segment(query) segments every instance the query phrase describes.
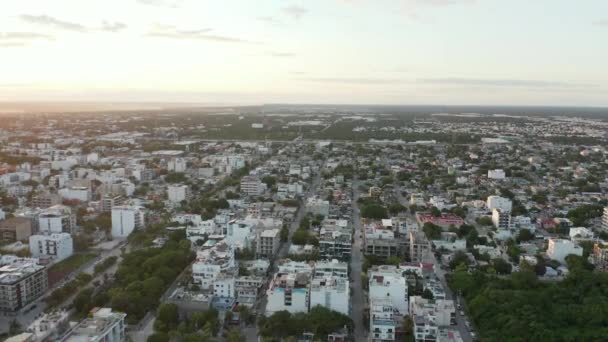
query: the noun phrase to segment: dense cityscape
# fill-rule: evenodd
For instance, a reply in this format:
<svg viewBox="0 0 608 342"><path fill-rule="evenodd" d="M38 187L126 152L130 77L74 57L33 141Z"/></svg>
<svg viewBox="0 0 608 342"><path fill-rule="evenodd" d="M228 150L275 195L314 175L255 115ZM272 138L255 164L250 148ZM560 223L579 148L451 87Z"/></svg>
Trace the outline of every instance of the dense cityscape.
<svg viewBox="0 0 608 342"><path fill-rule="evenodd" d="M244 107L175 108L166 110L11 114L0 115L0 330L5 341L189 341L420 341L429 342L490 341L602 341L608 333L608 183L606 179L608 124L601 109L563 108L440 108L384 106L305 106L267 105Z"/></svg>

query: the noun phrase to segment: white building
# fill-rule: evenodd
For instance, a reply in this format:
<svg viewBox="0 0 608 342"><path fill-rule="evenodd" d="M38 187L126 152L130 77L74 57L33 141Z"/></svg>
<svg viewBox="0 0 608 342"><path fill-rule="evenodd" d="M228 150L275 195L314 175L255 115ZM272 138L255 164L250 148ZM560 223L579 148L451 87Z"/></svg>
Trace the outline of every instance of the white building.
<svg viewBox="0 0 608 342"><path fill-rule="evenodd" d="M318 305L325 307L331 310L339 312L346 315L350 314L349 304L350 302L350 288L348 279L332 276L318 278L316 277L311 281L310 298L310 309Z"/></svg>
<svg viewBox="0 0 608 342"><path fill-rule="evenodd" d="M233 220L228 222L225 240L227 243L238 247L242 247L246 248L250 246L252 241L255 239L255 226L249 222L242 220Z"/></svg>
<svg viewBox="0 0 608 342"><path fill-rule="evenodd" d="M410 196L410 202L409 200L410 205L423 206L427 205L424 199L424 195L421 193L412 193Z"/></svg>
<svg viewBox="0 0 608 342"><path fill-rule="evenodd" d="M116 206L112 208L112 237L127 237L136 229L142 228L144 225L144 212L141 207L133 206Z"/></svg>
<svg viewBox="0 0 608 342"><path fill-rule="evenodd" d="M49 235L32 235L29 239L29 247L32 257L39 258L52 258L56 263L67 258L73 254L73 239L69 233L54 233Z"/></svg>
<svg viewBox="0 0 608 342"><path fill-rule="evenodd" d="M58 192L60 196L64 199L71 200L77 200L83 202L87 202L91 200L91 192L88 187L84 187L72 186L74 187L64 188L59 190Z"/></svg>
<svg viewBox="0 0 608 342"><path fill-rule="evenodd" d="M259 178L255 176L245 176L241 178L240 186L241 192L249 196L255 196L259 195L263 193L265 189L265 184L261 182Z"/></svg>
<svg viewBox="0 0 608 342"><path fill-rule="evenodd" d="M592 239L594 235L592 231L584 227L574 227L569 229L569 236L571 240L576 239Z"/></svg>
<svg viewBox="0 0 608 342"><path fill-rule="evenodd" d="M224 273L234 271L236 267L235 254L235 249L222 241L214 244L211 248L205 249L197 252L196 260L192 265L192 272L193 282L201 285L201 288L206 289L212 289L215 281L221 273Z"/></svg>
<svg viewBox="0 0 608 342"><path fill-rule="evenodd" d="M181 158L171 158L173 159L169 160L167 165L168 171L173 172L182 173L186 171L187 167L187 163L185 159Z"/></svg>
<svg viewBox="0 0 608 342"><path fill-rule="evenodd" d="M306 211L307 213L311 213L314 215L323 215L324 217L328 217L329 215L329 210L330 206L329 201L320 199L321 198L315 197L309 197L306 203Z"/></svg>
<svg viewBox="0 0 608 342"><path fill-rule="evenodd" d="M167 190L168 198L169 201L175 204L178 204L187 199L189 195L189 187L186 185L173 185L173 184L168 186Z"/></svg>
<svg viewBox="0 0 608 342"><path fill-rule="evenodd" d="M72 214L71 208L63 205L56 205L43 210L38 217L38 231L45 234L58 233L71 233L73 228L75 225L75 218Z"/></svg>
<svg viewBox="0 0 608 342"><path fill-rule="evenodd" d="M499 209L503 211L504 212L511 212L512 210L512 202L510 199L499 196L493 195L492 196L488 196L486 203L487 208L491 211L494 209Z"/></svg>
<svg viewBox="0 0 608 342"><path fill-rule="evenodd" d="M487 175L489 179L500 180L504 180L506 176L504 170L500 169L497 169L493 170L488 170L488 174Z"/></svg>
<svg viewBox="0 0 608 342"><path fill-rule="evenodd" d="M369 296L370 300L379 298L389 300L392 304L395 311L401 315L407 315L409 311L408 304L408 286L405 277L403 277L402 272L398 267L383 265L374 267L368 272L369 276Z"/></svg>
<svg viewBox="0 0 608 342"><path fill-rule="evenodd" d="M213 293L215 297L224 298L236 298L236 294L235 277L232 273L220 273L213 282Z"/></svg>
<svg viewBox="0 0 608 342"><path fill-rule="evenodd" d="M96 308L92 316L85 319L79 323L65 336L61 340L61 342L122 342L126 341L125 328L125 322L126 314L117 312L113 312L110 308Z"/></svg>
<svg viewBox="0 0 608 342"><path fill-rule="evenodd" d="M495 208L492 212L492 220L494 227L498 228L499 229L506 230L510 229L511 225L511 216L510 212L506 212Z"/></svg>
<svg viewBox="0 0 608 342"><path fill-rule="evenodd" d="M568 240L562 239L555 239L551 238L553 239L549 239L547 251L546 252L548 257L561 263L565 263L566 257L571 254L582 256L583 252L583 248Z"/></svg>
<svg viewBox="0 0 608 342"><path fill-rule="evenodd" d="M394 308L391 301L386 298L370 297L370 311L369 315L370 323L370 341L375 342L395 341L395 331L398 323L395 321L394 312Z"/></svg>
<svg viewBox="0 0 608 342"><path fill-rule="evenodd" d="M309 312L310 296L310 281L311 273L306 271L296 272L290 272L278 271L270 283L267 292L267 296L268 300L266 308L266 316L271 315L275 312L284 310L292 313L305 312Z"/></svg>
<svg viewBox="0 0 608 342"><path fill-rule="evenodd" d="M268 258L272 258L278 250L280 243L280 229L268 229L258 233L256 245L256 253L258 257Z"/></svg>

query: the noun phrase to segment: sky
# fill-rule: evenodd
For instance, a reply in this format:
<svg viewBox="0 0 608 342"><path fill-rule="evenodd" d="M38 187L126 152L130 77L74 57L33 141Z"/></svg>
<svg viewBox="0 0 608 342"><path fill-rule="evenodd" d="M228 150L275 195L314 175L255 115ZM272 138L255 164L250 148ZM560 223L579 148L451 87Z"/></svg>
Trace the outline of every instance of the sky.
<svg viewBox="0 0 608 342"><path fill-rule="evenodd" d="M188 102L223 104L292 103L497 105L608 106L608 0L226 0L4 0L0 12L0 101L65 101Z"/></svg>

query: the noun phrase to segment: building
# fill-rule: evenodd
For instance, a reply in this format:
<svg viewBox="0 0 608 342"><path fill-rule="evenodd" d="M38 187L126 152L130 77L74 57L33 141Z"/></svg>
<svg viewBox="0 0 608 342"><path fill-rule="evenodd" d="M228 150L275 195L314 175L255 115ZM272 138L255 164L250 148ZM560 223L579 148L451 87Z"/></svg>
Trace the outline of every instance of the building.
<svg viewBox="0 0 608 342"><path fill-rule="evenodd" d="M91 199L91 192L88 187L76 186L72 186L74 187L64 188L59 190L58 192L62 199L67 200L75 200L83 202L89 202Z"/></svg>
<svg viewBox="0 0 608 342"><path fill-rule="evenodd" d="M173 172L182 173L186 171L187 167L187 163L185 159L181 158L172 158L172 159L168 161L167 165L168 171Z"/></svg>
<svg viewBox="0 0 608 342"><path fill-rule="evenodd" d="M334 276L318 277L315 275L311 282L310 291L310 309L318 305L325 307L331 310L339 312L346 315L350 315L350 288L348 278L343 278Z"/></svg>
<svg viewBox="0 0 608 342"><path fill-rule="evenodd" d="M383 298L370 297L370 311L369 315L370 323L370 336L369 340L373 342L378 342L395 341L396 328L401 324L396 321L394 315L394 309L390 300Z"/></svg>
<svg viewBox="0 0 608 342"><path fill-rule="evenodd" d="M510 229L511 225L511 216L510 212L495 208L492 212L492 220L494 227L504 230Z"/></svg>
<svg viewBox="0 0 608 342"><path fill-rule="evenodd" d="M254 176L245 176L241 178L240 187L241 192L249 196L257 196L263 193L265 189L264 185L258 177Z"/></svg>
<svg viewBox="0 0 608 342"><path fill-rule="evenodd" d="M94 308L90 316L81 321L60 340L62 342L122 342L126 341L125 328L125 319L127 315L123 313L114 312L109 308Z"/></svg>
<svg viewBox="0 0 608 342"><path fill-rule="evenodd" d="M225 241L230 244L236 246L244 248L250 247L255 237L255 226L251 223L247 221L241 220L233 220L228 222L227 226L226 233Z"/></svg>
<svg viewBox="0 0 608 342"><path fill-rule="evenodd" d="M73 241L71 235L68 233L55 233L47 235L32 235L29 239L29 246L31 255L36 258L49 258L56 262L58 262L65 259L73 254Z"/></svg>
<svg viewBox="0 0 608 342"><path fill-rule="evenodd" d="M512 210L512 202L510 199L499 196L491 195L493 196L488 196L486 203L487 208L491 211L494 209L499 209L504 212L511 212Z"/></svg>
<svg viewBox="0 0 608 342"><path fill-rule="evenodd" d="M608 207L605 207L603 211L602 222L602 228L604 231L608 231Z"/></svg>
<svg viewBox="0 0 608 342"><path fill-rule="evenodd" d="M178 204L186 200L189 196L189 187L186 185L169 185L167 189L168 199L171 203Z"/></svg>
<svg viewBox="0 0 608 342"><path fill-rule="evenodd" d="M594 246L593 253L591 256L592 263L595 265L596 270L607 272L608 270L608 245L601 243L595 243Z"/></svg>
<svg viewBox="0 0 608 342"><path fill-rule="evenodd" d="M31 219L20 217L14 217L1 221L0 222L0 241L4 243L9 243L19 241L28 241L28 240L32 233L33 228Z"/></svg>
<svg viewBox="0 0 608 342"><path fill-rule="evenodd" d="M134 230L142 228L144 225L144 212L142 208L135 206L128 206L125 205L121 206L116 206L112 208L112 237L128 237Z"/></svg>
<svg viewBox="0 0 608 342"><path fill-rule="evenodd" d="M56 205L43 210L38 217L38 231L43 234L62 233L62 232L71 233L76 224L76 217L73 215L70 207L62 205Z"/></svg>
<svg viewBox="0 0 608 342"><path fill-rule="evenodd" d="M394 313L403 316L407 315L409 311L408 302L408 286L402 271L396 266L391 266L383 265L381 266L374 266L368 271L369 277L369 294L370 300L372 299L381 298L389 300L392 304Z"/></svg>
<svg viewBox="0 0 608 342"><path fill-rule="evenodd" d="M431 223L435 225L439 226L445 230L449 229L451 226L458 227L464 224L464 220L460 217L456 215L449 213L441 213L441 216L436 217L429 213L419 212L421 213L416 213L416 218L419 225L421 228L426 223Z"/></svg>
<svg viewBox="0 0 608 342"><path fill-rule="evenodd" d="M455 314L456 310L453 300L441 299L435 299L431 300L423 298L420 296L411 296L409 304L409 313L411 317L422 316L426 316L435 326L450 326L453 321L455 321ZM418 341L418 335L416 339Z"/></svg>
<svg viewBox="0 0 608 342"><path fill-rule="evenodd" d="M426 204L425 199L424 200L424 195L421 193L412 193L410 196L410 202L409 200L410 205L422 206L423 208Z"/></svg>
<svg viewBox="0 0 608 342"><path fill-rule="evenodd" d="M13 255L4 255L0 257L0 311L10 314L14 314L22 308L28 305L43 295L47 290L48 286L47 267L38 264L38 260L33 258L20 258Z"/></svg>
<svg viewBox="0 0 608 342"><path fill-rule="evenodd" d="M364 239L365 254L379 256L377 257L386 258L398 255L398 242L395 238L395 233L391 230L386 228L380 224L373 223L365 226Z"/></svg>
<svg viewBox="0 0 608 342"><path fill-rule="evenodd" d="M258 233L258 236L256 246L256 253L258 257L266 258L271 259L276 253L280 245L280 229L268 229Z"/></svg>
<svg viewBox="0 0 608 342"><path fill-rule="evenodd" d="M306 203L306 212L315 215L321 215L324 217L328 217L329 215L329 210L330 206L329 201L320 199L321 198L315 197L309 197Z"/></svg>
<svg viewBox="0 0 608 342"><path fill-rule="evenodd" d="M323 228L322 227L319 236L319 252L320 258L329 260L334 259L338 259L344 261L349 261L352 253L352 234L350 229L338 229L334 230Z"/></svg>
<svg viewBox="0 0 608 342"><path fill-rule="evenodd" d="M504 180L506 177L504 170L500 169L496 169L492 170L488 170L488 174L487 175L488 179L500 180Z"/></svg>
<svg viewBox="0 0 608 342"><path fill-rule="evenodd" d="M200 284L202 289L212 289L217 278L221 273L231 272L236 269L235 250L232 246L222 241L222 242L213 243L209 248L197 251L196 259L192 266L192 271L193 283Z"/></svg>
<svg viewBox="0 0 608 342"><path fill-rule="evenodd" d="M110 194L106 194L101 197L100 204L100 211L103 212L111 212L113 207L123 205L124 201L124 197L120 195Z"/></svg>
<svg viewBox="0 0 608 342"><path fill-rule="evenodd" d="M550 238L548 242L548 247L546 252L548 257L561 263L565 263L566 257L571 254L582 256L583 254L583 248L577 245L570 240Z"/></svg>
<svg viewBox="0 0 608 342"><path fill-rule="evenodd" d="M32 199L32 207L37 208L46 208L60 204L61 204L61 197L60 195L47 192L46 193L42 193L34 196Z"/></svg>
<svg viewBox="0 0 608 342"><path fill-rule="evenodd" d="M267 292L267 296L268 300L266 308L266 315L268 316L278 311L287 311L291 313L308 312L310 303L310 286L312 271L310 267L299 269L288 269L292 266L287 266L279 271L274 276L269 285Z"/></svg>

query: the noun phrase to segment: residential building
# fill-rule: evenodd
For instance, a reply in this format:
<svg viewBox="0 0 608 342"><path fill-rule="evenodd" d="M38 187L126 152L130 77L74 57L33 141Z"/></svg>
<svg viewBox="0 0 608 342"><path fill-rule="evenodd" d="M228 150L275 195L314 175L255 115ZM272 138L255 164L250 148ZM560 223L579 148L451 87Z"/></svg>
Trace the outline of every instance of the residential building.
<svg viewBox="0 0 608 342"><path fill-rule="evenodd" d="M350 288L348 278L344 278L333 276L316 277L311 280L310 291L310 308L320 305L334 311L336 311L346 315L350 315Z"/></svg>
<svg viewBox="0 0 608 342"><path fill-rule="evenodd" d="M571 254L582 256L583 254L583 248L577 245L570 240L551 238L548 242L548 247L546 252L548 257L561 263L565 263L566 257Z"/></svg>
<svg viewBox="0 0 608 342"><path fill-rule="evenodd" d="M10 314L13 314L22 308L28 305L43 295L47 290L48 286L47 267L38 264L38 260L34 258L20 258L13 255L4 255L0 257L0 311Z"/></svg>
<svg viewBox="0 0 608 342"><path fill-rule="evenodd" d="M28 241L28 240L32 233L32 221L29 219L21 217L15 217L0 221L0 241L4 243L9 243L19 241Z"/></svg>
<svg viewBox="0 0 608 342"><path fill-rule="evenodd" d="M506 230L510 229L511 225L511 213L507 211L503 211L500 209L494 208L492 211L492 220L494 227L495 227L502 230Z"/></svg>
<svg viewBox="0 0 608 342"><path fill-rule="evenodd" d="M604 207L603 211L602 222L602 228L604 231L608 231L608 207Z"/></svg>
<svg viewBox="0 0 608 342"><path fill-rule="evenodd" d="M112 208L112 237L128 237L134 230L143 228L144 224L144 212L141 207L126 205L116 206Z"/></svg>
<svg viewBox="0 0 608 342"><path fill-rule="evenodd" d="M374 266L368 271L369 277L369 295L370 299L375 298L383 298L389 300L393 307L394 312L402 316L407 315L409 311L408 304L408 286L402 271L396 266L381 265L383 266Z"/></svg>
<svg viewBox="0 0 608 342"><path fill-rule="evenodd" d="M236 270L235 250L232 246L222 241L220 242L214 243L208 248L197 251L196 259L192 266L192 271L193 283L200 284L202 289L212 289L215 281L221 273L230 272Z"/></svg>
<svg viewBox="0 0 608 342"><path fill-rule="evenodd" d="M395 336L396 328L401 324L395 320L394 309L391 301L386 298L376 297L370 297L370 304L369 302L370 310L369 316L370 322L370 335L369 340L372 342L379 342L396 341Z"/></svg>
<svg viewBox="0 0 608 342"><path fill-rule="evenodd" d="M306 212L315 215L321 215L324 217L329 217L329 210L330 206L329 201L318 198L313 196L314 197L309 197L306 203Z"/></svg>
<svg viewBox="0 0 608 342"><path fill-rule="evenodd" d="M169 201L175 204L178 204L186 200L189 196L189 187L186 185L175 185L173 184L168 186L167 190L168 198Z"/></svg>
<svg viewBox="0 0 608 342"><path fill-rule="evenodd" d="M419 212L415 214L419 226L422 227L425 223L429 222L441 227L445 230L449 229L451 226L458 227L464 224L464 220L460 217L456 215L449 213L442 213L440 216L436 217L431 214L427 212Z"/></svg>
<svg viewBox="0 0 608 342"><path fill-rule="evenodd" d="M45 258L52 259L55 263L65 259L73 254L73 241L71 235L68 233L53 233L46 235L32 235L29 239L29 247L31 255L36 258Z"/></svg>
<svg viewBox="0 0 608 342"><path fill-rule="evenodd" d="M61 340L61 342L123 342L127 340L125 332L126 325L125 322L126 314L117 312L113 312L111 308L96 308L92 310L92 315L86 318L69 331Z"/></svg>
<svg viewBox="0 0 608 342"><path fill-rule="evenodd" d="M105 194L101 197L100 204L100 211L103 212L111 212L113 207L123 205L125 200L123 196L114 194Z"/></svg>
<svg viewBox="0 0 608 342"><path fill-rule="evenodd" d="M319 235L319 254L322 259L338 259L344 261L350 260L352 252L352 236L351 229L336 229L336 230L321 228Z"/></svg>
<svg viewBox="0 0 608 342"><path fill-rule="evenodd" d="M62 205L55 205L42 211L38 217L38 231L44 234L61 233L63 232L68 233L72 233L73 229L76 225L76 217L73 215L70 207Z"/></svg>
<svg viewBox="0 0 608 342"><path fill-rule="evenodd" d="M256 253L258 257L266 258L270 259L274 257L280 245L280 229L269 229L258 232L258 236L256 244Z"/></svg>
<svg viewBox="0 0 608 342"><path fill-rule="evenodd" d="M395 238L394 232L377 223L371 223L373 224L366 225L364 235L364 243L366 254L373 255L383 258L389 258L387 257L398 255L398 242Z"/></svg>
<svg viewBox="0 0 608 342"><path fill-rule="evenodd" d="M511 212L512 210L512 202L510 199L494 195L490 196L488 196L486 203L487 208L491 211L494 209L499 209L504 212Z"/></svg>
<svg viewBox="0 0 608 342"><path fill-rule="evenodd" d="M244 248L250 247L255 237L255 226L251 223L247 221L241 220L233 220L228 222L225 240L229 244Z"/></svg>
<svg viewBox="0 0 608 342"><path fill-rule="evenodd" d="M257 196L263 193L265 189L265 186L257 176L245 176L241 178L240 186L241 192L249 196Z"/></svg>
<svg viewBox="0 0 608 342"><path fill-rule="evenodd" d="M499 180L504 180L506 177L504 170L500 169L496 169L492 170L488 170L488 171L487 175L488 179Z"/></svg>
<svg viewBox="0 0 608 342"><path fill-rule="evenodd" d="M311 269L295 270L279 269L279 272L276 273L270 283L267 292L267 296L268 300L266 308L266 315L268 316L278 311L287 311L291 313L308 312L310 303L310 293Z"/></svg>
<svg viewBox="0 0 608 342"><path fill-rule="evenodd" d="M181 158L172 158L172 159L168 161L167 166L168 171L172 172L181 173L185 172L187 168L187 163L185 159Z"/></svg>
<svg viewBox="0 0 608 342"><path fill-rule="evenodd" d="M60 189L58 192L64 200L76 200L82 202L89 202L91 199L91 192L89 187L76 186L72 186L72 187Z"/></svg>
<svg viewBox="0 0 608 342"><path fill-rule="evenodd" d="M48 193L50 192L46 192L33 196L32 199L32 207L37 208L47 208L56 205L61 204L61 196L58 195L60 194Z"/></svg>
<svg viewBox="0 0 608 342"><path fill-rule="evenodd" d="M595 265L595 269L604 272L608 272L608 245L601 243L595 243L594 246L593 253L591 256L592 263Z"/></svg>

